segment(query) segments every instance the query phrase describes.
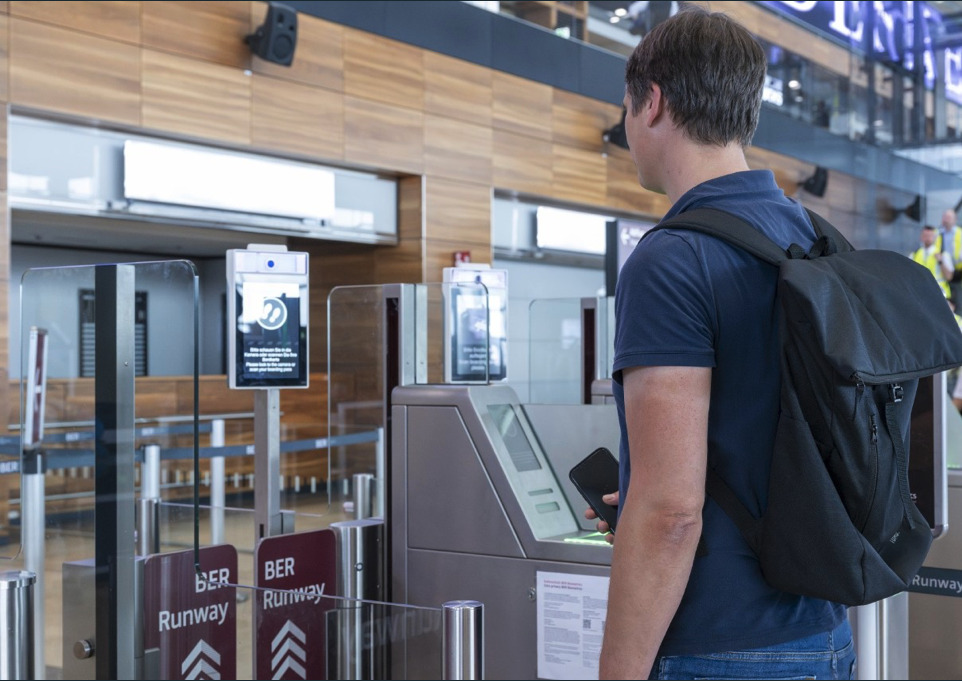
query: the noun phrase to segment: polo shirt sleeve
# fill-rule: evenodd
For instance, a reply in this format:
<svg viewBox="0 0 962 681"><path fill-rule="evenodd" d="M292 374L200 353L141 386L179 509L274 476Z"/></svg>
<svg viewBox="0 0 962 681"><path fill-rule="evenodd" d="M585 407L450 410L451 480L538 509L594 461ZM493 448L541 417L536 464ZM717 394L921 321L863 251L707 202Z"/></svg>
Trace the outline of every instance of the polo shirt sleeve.
<svg viewBox="0 0 962 681"><path fill-rule="evenodd" d="M616 288L615 311L616 319L613 378L620 383L622 369L638 366L680 366L715 367L714 341L716 325L715 307L706 264L693 247L691 234L660 230L642 241L623 266Z"/></svg>

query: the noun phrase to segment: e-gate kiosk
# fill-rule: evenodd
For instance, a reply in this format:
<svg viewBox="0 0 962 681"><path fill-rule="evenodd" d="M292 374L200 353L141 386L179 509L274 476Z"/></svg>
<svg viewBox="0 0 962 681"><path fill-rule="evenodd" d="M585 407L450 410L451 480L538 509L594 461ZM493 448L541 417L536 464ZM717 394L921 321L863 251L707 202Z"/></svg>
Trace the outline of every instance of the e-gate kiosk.
<svg viewBox="0 0 962 681"><path fill-rule="evenodd" d="M416 369L424 364L411 338L398 338L395 347L400 356L396 383L387 386L391 404L388 520L392 601L427 605L465 596L485 603L485 676L489 678L589 678L595 672L605 614L611 550L582 517L585 504L566 478L570 467L598 445L617 453L619 433L609 380L596 370L606 359L598 329L608 324L610 311L599 300L582 300L584 355L584 404L556 405L521 404L513 388L497 383L420 385ZM937 537L948 529L945 461L947 416L944 375L921 381L913 418L912 491ZM880 603L850 611L860 655L860 678L907 678L909 653L907 592ZM392 648L393 673L413 678L433 678L440 675L432 656L403 643ZM412 319L416 293L407 285L384 287L395 320L388 332L424 335Z"/></svg>
<svg viewBox="0 0 962 681"><path fill-rule="evenodd" d="M486 678L585 678L596 666L605 614L611 547L582 516L586 504L568 480L568 469L599 445L618 451L619 431L613 404L521 404L513 388L475 375L470 383L419 384L416 370L426 362L415 338L424 336L415 317L415 287L411 285L384 286L387 313L396 317L385 326L399 337L387 343L399 352L398 374L387 387L391 399L388 521L392 601L426 606L462 597L485 604L484 671ZM391 654L394 675L399 678L440 678L438 659L412 642L393 646ZM445 294L446 301L490 295L486 286ZM457 338L445 338L445 348L463 347ZM460 325L444 323L449 334Z"/></svg>

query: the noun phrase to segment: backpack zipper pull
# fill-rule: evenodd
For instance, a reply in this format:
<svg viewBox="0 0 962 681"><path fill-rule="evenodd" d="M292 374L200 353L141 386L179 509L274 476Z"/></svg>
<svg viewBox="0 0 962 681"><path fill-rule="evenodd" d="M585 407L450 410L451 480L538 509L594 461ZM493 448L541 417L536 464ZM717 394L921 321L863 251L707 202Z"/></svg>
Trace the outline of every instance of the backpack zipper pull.
<svg viewBox="0 0 962 681"><path fill-rule="evenodd" d="M871 440L873 444L877 444L878 440L878 428L874 414L870 415L871 433Z"/></svg>
<svg viewBox="0 0 962 681"><path fill-rule="evenodd" d="M861 400L863 391L865 387L864 382L855 374L856 384L856 397L854 405L852 420L855 421L857 417L858 411L858 407Z"/></svg>

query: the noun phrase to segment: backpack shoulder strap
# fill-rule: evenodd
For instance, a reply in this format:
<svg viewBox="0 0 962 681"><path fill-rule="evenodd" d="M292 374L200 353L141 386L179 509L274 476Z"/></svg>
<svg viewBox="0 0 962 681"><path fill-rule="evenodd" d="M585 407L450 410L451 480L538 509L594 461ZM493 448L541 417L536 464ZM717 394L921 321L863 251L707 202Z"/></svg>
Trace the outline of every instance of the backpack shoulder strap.
<svg viewBox="0 0 962 681"><path fill-rule="evenodd" d="M719 238L750 253L768 263L777 266L786 259L806 257L806 251L794 244L787 249L781 247L742 218L722 210L711 208L696 208L665 220L647 232L644 236L661 229L670 228L691 230ZM819 215L810 210L805 209L816 233L816 243L808 253L809 257L837 252L850 251L855 249L836 228Z"/></svg>
<svg viewBox="0 0 962 681"><path fill-rule="evenodd" d="M806 208L806 211L815 229L817 237L827 237L829 241L833 242L835 246L835 251L840 252L852 251L855 250L851 243L830 223L818 214Z"/></svg>

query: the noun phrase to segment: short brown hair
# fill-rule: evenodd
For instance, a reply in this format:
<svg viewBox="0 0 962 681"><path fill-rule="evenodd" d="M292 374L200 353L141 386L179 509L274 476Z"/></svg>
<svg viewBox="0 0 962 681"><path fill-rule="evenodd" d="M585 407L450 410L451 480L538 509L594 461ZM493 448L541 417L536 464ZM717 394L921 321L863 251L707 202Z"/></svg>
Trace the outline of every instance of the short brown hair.
<svg viewBox="0 0 962 681"><path fill-rule="evenodd" d="M626 90L635 114L650 95L652 84L657 84L662 92L671 120L683 129L690 138L703 144L724 146L736 141L745 146L750 144L757 126L766 70L765 55L760 45L744 27L722 13L711 13L697 7L689 7L656 26L636 47L626 64Z"/></svg>

